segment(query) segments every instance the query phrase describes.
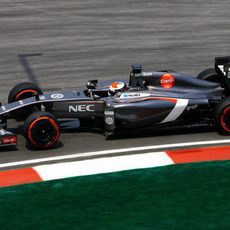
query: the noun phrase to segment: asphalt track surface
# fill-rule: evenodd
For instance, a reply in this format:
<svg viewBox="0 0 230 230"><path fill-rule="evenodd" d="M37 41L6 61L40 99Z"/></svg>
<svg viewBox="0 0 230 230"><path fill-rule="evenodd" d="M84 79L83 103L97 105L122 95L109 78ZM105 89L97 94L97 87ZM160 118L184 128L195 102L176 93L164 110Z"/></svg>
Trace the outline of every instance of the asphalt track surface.
<svg viewBox="0 0 230 230"><path fill-rule="evenodd" d="M46 91L65 89L73 89L81 86L91 79L97 79L101 80L123 78L128 78L131 64L138 63L142 64L146 70L172 69L195 76L202 70L213 66L214 57L230 55L229 41L230 33L229 18L230 4L228 0L215 1L211 0L119 0L115 1L97 0L82 0L74 1L48 0L43 2L32 0L9 1L3 0L0 5L0 97L2 102L6 103L9 90L17 83L30 80L36 82ZM65 133L61 135L60 142L56 149L45 151L33 151L25 145L25 140L19 135L18 149L9 151L0 150L0 164L9 162L20 161L29 159L40 158L108 149L113 149L195 141L216 140L229 138L207 130L203 132L182 132L159 134L137 135L106 141L103 135L98 133Z"/></svg>

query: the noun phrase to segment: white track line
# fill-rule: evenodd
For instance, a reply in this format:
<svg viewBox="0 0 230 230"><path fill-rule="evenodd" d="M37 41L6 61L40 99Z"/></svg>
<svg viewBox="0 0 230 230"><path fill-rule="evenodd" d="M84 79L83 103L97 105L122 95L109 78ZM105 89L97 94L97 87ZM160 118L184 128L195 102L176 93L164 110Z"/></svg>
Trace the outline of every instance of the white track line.
<svg viewBox="0 0 230 230"><path fill-rule="evenodd" d="M139 147L127 148L108 150L98 151L81 153L77 153L69 155L60 156L54 157L50 157L37 159L27 160L23 161L6 163L0 164L0 168L1 168L24 165L29 164L34 164L44 162L55 161L71 159L85 157L96 156L100 156L118 153L132 152L150 150L166 149L173 148L184 147L199 146L206 145L225 144L230 143L230 140L213 140L209 141L203 141L193 142L181 143L167 144L159 145L147 146Z"/></svg>

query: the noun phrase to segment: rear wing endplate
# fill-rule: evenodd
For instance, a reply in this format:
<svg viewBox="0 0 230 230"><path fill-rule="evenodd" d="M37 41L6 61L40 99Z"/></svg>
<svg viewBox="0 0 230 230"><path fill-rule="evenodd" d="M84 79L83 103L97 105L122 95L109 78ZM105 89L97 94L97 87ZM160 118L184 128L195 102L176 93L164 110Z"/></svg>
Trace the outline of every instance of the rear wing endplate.
<svg viewBox="0 0 230 230"><path fill-rule="evenodd" d="M221 76L222 80L221 82L223 83L223 87L228 89L229 91L230 89L230 76L229 72L230 68L230 56L225 56L227 57L216 57L215 60L215 69L217 73Z"/></svg>
<svg viewBox="0 0 230 230"><path fill-rule="evenodd" d="M229 72L230 64L230 56L226 56L228 57L216 57L215 60L215 68L218 74L223 75L229 78L230 78L230 76L228 76Z"/></svg>

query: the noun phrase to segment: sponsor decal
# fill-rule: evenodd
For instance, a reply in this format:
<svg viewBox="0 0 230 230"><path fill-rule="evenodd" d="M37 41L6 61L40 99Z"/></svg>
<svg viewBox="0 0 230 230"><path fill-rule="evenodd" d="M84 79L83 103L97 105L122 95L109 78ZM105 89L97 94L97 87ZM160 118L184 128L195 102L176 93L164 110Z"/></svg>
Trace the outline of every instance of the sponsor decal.
<svg viewBox="0 0 230 230"><path fill-rule="evenodd" d="M6 111L6 110L5 106L2 106L2 110L5 111Z"/></svg>
<svg viewBox="0 0 230 230"><path fill-rule="evenodd" d="M105 123L108 125L112 125L114 122L113 118L109 117L108 116L105 120Z"/></svg>
<svg viewBox="0 0 230 230"><path fill-rule="evenodd" d="M39 100L45 100L45 96L44 95L40 95L39 98ZM51 95L51 97L52 97L52 96Z"/></svg>
<svg viewBox="0 0 230 230"><path fill-rule="evenodd" d="M104 114L107 115L113 116L114 115L114 111L105 111Z"/></svg>
<svg viewBox="0 0 230 230"><path fill-rule="evenodd" d="M168 73L164 74L160 79L160 83L163 88L168 89L172 87L173 87L173 86L175 82L174 76L172 74Z"/></svg>
<svg viewBox="0 0 230 230"><path fill-rule="evenodd" d="M134 76L136 77L149 76L153 76L153 72L142 72L140 73L135 73Z"/></svg>
<svg viewBox="0 0 230 230"><path fill-rule="evenodd" d="M145 93L125 93L121 95L120 98L132 98L143 97L147 97L151 96L151 94Z"/></svg>
<svg viewBox="0 0 230 230"><path fill-rule="evenodd" d="M62 94L60 94L56 93L58 94L53 94L52 93L51 98L56 99L60 99L64 97L64 95Z"/></svg>
<svg viewBox="0 0 230 230"><path fill-rule="evenodd" d="M196 103L195 105L191 105L186 107L186 109L187 111L197 109L198 107L198 105Z"/></svg>
<svg viewBox="0 0 230 230"><path fill-rule="evenodd" d="M129 98L136 97L140 97L140 93L127 93L123 94L119 97L122 98Z"/></svg>
<svg viewBox="0 0 230 230"><path fill-rule="evenodd" d="M22 105L23 105L23 101L21 100L19 100L19 104Z"/></svg>
<svg viewBox="0 0 230 230"><path fill-rule="evenodd" d="M69 108L69 112L94 112L95 110L95 105L75 105L71 106L70 104Z"/></svg>

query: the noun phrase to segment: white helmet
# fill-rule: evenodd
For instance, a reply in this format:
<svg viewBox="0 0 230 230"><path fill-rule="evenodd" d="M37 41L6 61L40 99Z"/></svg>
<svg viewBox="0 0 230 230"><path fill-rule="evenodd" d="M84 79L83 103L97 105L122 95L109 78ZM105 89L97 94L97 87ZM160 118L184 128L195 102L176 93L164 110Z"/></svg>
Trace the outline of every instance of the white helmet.
<svg viewBox="0 0 230 230"><path fill-rule="evenodd" d="M110 85L109 90L109 94L110 96L114 96L117 92L121 92L125 90L126 88L126 84L120 81L115 81L117 82L114 82Z"/></svg>

